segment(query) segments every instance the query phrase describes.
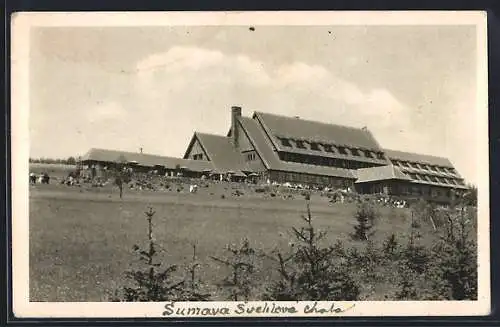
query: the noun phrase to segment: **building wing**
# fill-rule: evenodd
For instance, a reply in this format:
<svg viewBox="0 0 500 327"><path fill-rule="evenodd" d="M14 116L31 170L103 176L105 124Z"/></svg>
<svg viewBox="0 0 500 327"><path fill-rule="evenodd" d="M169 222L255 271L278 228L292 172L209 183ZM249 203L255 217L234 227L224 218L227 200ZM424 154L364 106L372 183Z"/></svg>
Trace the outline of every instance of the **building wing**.
<svg viewBox="0 0 500 327"><path fill-rule="evenodd" d="M184 158L188 161L187 156L189 157L190 147L197 142L200 144L209 160L213 165L215 172L222 173L232 172L236 175L245 176L242 171L250 171L246 166L246 164L241 154L233 145L230 138L225 136L196 132L194 135L189 147Z"/></svg>
<svg viewBox="0 0 500 327"><path fill-rule="evenodd" d="M149 167L161 166L170 169L175 169L178 167L183 167L192 171L201 172L213 169L212 163L208 161L197 161L171 157L155 155L139 153L123 151L112 150L92 148L81 158L82 162L120 163L130 163L132 162L140 166Z"/></svg>
<svg viewBox="0 0 500 327"><path fill-rule="evenodd" d="M410 181L412 180L399 169L399 168L392 165L386 165L388 166L383 166L367 168L360 169L356 170L356 174L357 178L356 183L362 183L378 181L397 180Z"/></svg>
<svg viewBox="0 0 500 327"><path fill-rule="evenodd" d="M384 165L388 163L383 151L369 130L314 121L288 117L266 113L256 112L253 118L258 120L267 135L273 146L277 151L350 160L373 164Z"/></svg>
<svg viewBox="0 0 500 327"><path fill-rule="evenodd" d="M242 129L252 144L259 155L266 168L270 170L308 174L355 179L355 177L351 170L339 168L300 163L288 162L280 160L269 136L268 136L258 120L245 117L240 117L239 119Z"/></svg>
<svg viewBox="0 0 500 327"><path fill-rule="evenodd" d="M452 164L447 158L422 154L391 150L385 150L386 155L394 166L397 167L415 183L446 187L458 188L463 189L467 188L463 179Z"/></svg>

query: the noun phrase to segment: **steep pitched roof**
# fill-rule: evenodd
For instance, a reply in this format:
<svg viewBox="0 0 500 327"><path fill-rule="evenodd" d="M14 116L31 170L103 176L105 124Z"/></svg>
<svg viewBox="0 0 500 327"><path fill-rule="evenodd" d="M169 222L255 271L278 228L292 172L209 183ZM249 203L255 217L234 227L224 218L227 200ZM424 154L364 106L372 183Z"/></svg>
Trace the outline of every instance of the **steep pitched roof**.
<svg viewBox="0 0 500 327"><path fill-rule="evenodd" d="M274 150L273 151L272 145L269 140L262 128L256 120L246 117L240 117L239 121L242 128L253 145L264 164L266 168L271 169L280 165L280 160L278 156Z"/></svg>
<svg viewBox="0 0 500 327"><path fill-rule="evenodd" d="M242 156L234 147L230 138L224 136L204 133L196 132L194 136L198 140L205 151L209 159L213 164L216 171L223 173L230 171L233 171L241 175L242 171L251 171L248 167Z"/></svg>
<svg viewBox="0 0 500 327"><path fill-rule="evenodd" d="M410 181L411 179L399 170L399 168L392 165L386 165L388 166L383 166L367 168L359 169L356 172L357 178L356 183L361 183L377 181L388 180L405 180Z"/></svg>
<svg viewBox="0 0 500 327"><path fill-rule="evenodd" d="M377 151L381 150L378 144L372 135L366 130L358 128L322 122L284 116L260 112L255 112L255 116L262 122L267 131L273 135L278 135L284 137L294 138L322 142L328 142L332 144L342 145Z"/></svg>
<svg viewBox="0 0 500 327"><path fill-rule="evenodd" d="M82 161L89 161L112 162L118 163L119 162L135 162L142 166L149 167L153 167L156 165L163 166L167 168L174 169L178 165L193 171L199 171L199 172L210 169L213 169L213 165L208 161L202 161L185 159L141 153L122 151L104 149L92 148L82 157Z"/></svg>
<svg viewBox="0 0 500 327"><path fill-rule="evenodd" d="M385 149L384 151L390 160L395 160L413 162L451 168L454 168L451 162L447 158L441 157L422 154Z"/></svg>
<svg viewBox="0 0 500 327"><path fill-rule="evenodd" d="M332 167L328 167L298 163L286 162L280 160L263 128L257 120L245 117L240 117L239 121L242 128L253 145L264 164L267 169L308 174L321 175L356 179L351 170Z"/></svg>

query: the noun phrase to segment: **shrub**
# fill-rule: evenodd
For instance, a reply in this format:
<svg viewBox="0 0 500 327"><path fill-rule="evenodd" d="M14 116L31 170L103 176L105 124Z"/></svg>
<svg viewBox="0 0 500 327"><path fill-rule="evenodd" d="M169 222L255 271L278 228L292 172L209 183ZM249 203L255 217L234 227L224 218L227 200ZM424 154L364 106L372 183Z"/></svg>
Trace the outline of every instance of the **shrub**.
<svg viewBox="0 0 500 327"><path fill-rule="evenodd" d="M436 295L451 300L463 300L467 299L472 300L477 299L477 246L475 241L470 238L471 225L471 220L464 207L462 206L459 213L451 213L448 215L449 221L449 225L446 231L434 248L433 266L431 272L433 283L432 287Z"/></svg>
<svg viewBox="0 0 500 327"><path fill-rule="evenodd" d="M399 272L400 279L398 282L398 288L400 288L396 291L395 298L398 300L416 300L419 296L416 285L415 281L417 277L415 272L411 269L405 264L400 265L398 270Z"/></svg>
<svg viewBox="0 0 500 327"><path fill-rule="evenodd" d="M362 241L366 241L373 235L374 231L372 231L377 217L377 213L372 205L368 203L361 203L358 207L355 217L357 223L354 227L355 232L352 235L353 239Z"/></svg>
<svg viewBox="0 0 500 327"><path fill-rule="evenodd" d="M268 256L277 262L279 277L269 285L264 298L270 300L282 301L319 300L356 300L359 295L359 286L352 278L347 269L335 259L341 247L339 243L335 246L322 247L320 243L326 236L326 232L317 230L312 223L312 217L308 200L307 203L307 215L302 217L307 226L299 228L291 228L295 241L291 254L285 256L280 251L275 251Z"/></svg>
<svg viewBox="0 0 500 327"><path fill-rule="evenodd" d="M430 254L427 248L419 243L420 234L415 231L413 220L410 226L410 233L407 245L403 250L402 253L403 258L402 259L404 265L416 273L421 274L425 272L427 268L428 264L430 260Z"/></svg>
<svg viewBox="0 0 500 327"><path fill-rule="evenodd" d="M384 241L382 250L384 254L388 257L392 257L396 255L398 251L399 247L399 243L395 234L393 233Z"/></svg>

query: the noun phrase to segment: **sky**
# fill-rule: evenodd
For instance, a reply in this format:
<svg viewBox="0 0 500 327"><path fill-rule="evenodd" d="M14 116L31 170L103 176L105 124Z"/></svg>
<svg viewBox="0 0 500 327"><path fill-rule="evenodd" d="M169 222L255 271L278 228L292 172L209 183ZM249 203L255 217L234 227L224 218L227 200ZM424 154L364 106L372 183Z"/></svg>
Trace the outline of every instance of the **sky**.
<svg viewBox="0 0 500 327"><path fill-rule="evenodd" d="M246 26L165 26L143 27L35 27L30 31L30 111L30 156L60 158L82 155L92 147L134 151L171 156L182 156L194 131L225 135L230 125L230 107L236 105L243 107L243 115L250 116L255 110L369 129L384 148L448 157L466 180L475 183L478 177L476 163L465 154L476 152L476 33L475 26L256 26L253 30Z"/></svg>

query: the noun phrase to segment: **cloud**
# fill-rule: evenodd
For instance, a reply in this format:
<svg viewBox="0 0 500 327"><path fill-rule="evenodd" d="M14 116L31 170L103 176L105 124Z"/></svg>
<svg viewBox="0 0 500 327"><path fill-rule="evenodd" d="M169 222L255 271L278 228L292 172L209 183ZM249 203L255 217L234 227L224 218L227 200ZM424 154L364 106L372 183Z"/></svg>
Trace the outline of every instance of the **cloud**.
<svg viewBox="0 0 500 327"><path fill-rule="evenodd" d="M424 150L429 141L428 137L411 122L411 109L401 102L389 91L383 87L363 90L354 83L337 77L325 67L303 62L293 62L281 64L265 63L241 54L227 54L219 51L195 47L174 46L165 52L153 54L137 62L134 89L136 102L132 104L135 108L141 108L141 115L148 115L151 126L138 127L147 134L156 129L165 139L178 139L185 141L169 145L167 150L158 146L155 150L177 155L183 153L187 141L195 129L214 133L226 133L229 121L229 106L234 105L242 105L245 111L259 110L288 115L298 115L304 118L362 127L367 125L384 147L401 148L402 142L413 142L416 147Z"/></svg>

